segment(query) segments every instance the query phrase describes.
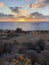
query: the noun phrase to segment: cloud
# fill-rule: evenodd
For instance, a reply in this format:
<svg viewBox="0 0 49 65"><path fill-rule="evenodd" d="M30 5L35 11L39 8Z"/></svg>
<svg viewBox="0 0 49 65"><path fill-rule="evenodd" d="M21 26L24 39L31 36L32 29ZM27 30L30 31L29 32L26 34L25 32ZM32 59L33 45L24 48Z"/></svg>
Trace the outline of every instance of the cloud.
<svg viewBox="0 0 49 65"><path fill-rule="evenodd" d="M29 14L32 16L44 16L38 12L34 12L34 13Z"/></svg>
<svg viewBox="0 0 49 65"><path fill-rule="evenodd" d="M26 16L30 13L26 10L22 9L22 7L10 7L10 10L14 13L18 15L16 16Z"/></svg>
<svg viewBox="0 0 49 65"><path fill-rule="evenodd" d="M49 18L49 16L44 15L38 12L33 12L35 13L30 13L29 18L38 19L42 19Z"/></svg>
<svg viewBox="0 0 49 65"><path fill-rule="evenodd" d="M27 2L31 0L25 0Z"/></svg>
<svg viewBox="0 0 49 65"><path fill-rule="evenodd" d="M4 6L4 5L1 1L0 4L0 8Z"/></svg>
<svg viewBox="0 0 49 65"><path fill-rule="evenodd" d="M29 14L30 13L26 10L21 9L20 11L20 15L21 14L24 16L28 16Z"/></svg>
<svg viewBox="0 0 49 65"><path fill-rule="evenodd" d="M21 15L19 16L17 17L19 18L25 18L25 16Z"/></svg>
<svg viewBox="0 0 49 65"><path fill-rule="evenodd" d="M39 0L35 1L35 3L32 3L27 6L34 9L38 8L41 8L46 6L49 5L49 0Z"/></svg>
<svg viewBox="0 0 49 65"><path fill-rule="evenodd" d="M38 13L40 12L33 12L35 13L30 13L30 16L40 17L45 15Z"/></svg>
<svg viewBox="0 0 49 65"><path fill-rule="evenodd" d="M9 14L9 15L2 13L0 13L0 18L14 18L14 15Z"/></svg>
<svg viewBox="0 0 49 65"><path fill-rule="evenodd" d="M23 16L25 15L17 14L16 18L14 15L10 14L8 14L0 13L0 22L17 22L20 21L18 20L22 18L26 21L24 22L36 22L40 21L38 22L42 21L40 22L45 21L43 22L48 21L49 21L49 16L44 15L38 12L33 12L35 13L31 13L27 16L29 17Z"/></svg>
<svg viewBox="0 0 49 65"><path fill-rule="evenodd" d="M15 13L19 13L20 11L18 10L22 8L20 7L10 7L10 10Z"/></svg>
<svg viewBox="0 0 49 65"><path fill-rule="evenodd" d="M33 12L35 13L31 13L27 16L29 17L26 16L28 15L24 16L26 15L17 14L17 16L15 17L14 15L10 14L8 14L0 13L0 18L26 18L38 19L42 18L40 19L45 18L49 18L49 16L44 15L38 12Z"/></svg>

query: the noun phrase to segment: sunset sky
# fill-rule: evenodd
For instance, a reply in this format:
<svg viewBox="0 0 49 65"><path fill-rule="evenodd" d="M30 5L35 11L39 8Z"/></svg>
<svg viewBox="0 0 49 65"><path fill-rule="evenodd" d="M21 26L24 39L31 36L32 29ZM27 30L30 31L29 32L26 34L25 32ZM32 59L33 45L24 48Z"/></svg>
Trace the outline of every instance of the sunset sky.
<svg viewBox="0 0 49 65"><path fill-rule="evenodd" d="M44 22L42 21L46 22L44 21L49 21L49 0L0 0L0 22L35 22L39 21Z"/></svg>

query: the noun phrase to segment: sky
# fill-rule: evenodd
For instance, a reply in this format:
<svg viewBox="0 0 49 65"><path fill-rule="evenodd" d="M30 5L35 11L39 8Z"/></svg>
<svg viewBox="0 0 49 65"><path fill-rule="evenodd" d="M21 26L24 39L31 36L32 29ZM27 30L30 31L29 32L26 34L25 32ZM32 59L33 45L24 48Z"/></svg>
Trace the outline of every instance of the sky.
<svg viewBox="0 0 49 65"><path fill-rule="evenodd" d="M45 21L43 22L49 21L49 0L0 0L0 22L37 22L37 21L41 22Z"/></svg>

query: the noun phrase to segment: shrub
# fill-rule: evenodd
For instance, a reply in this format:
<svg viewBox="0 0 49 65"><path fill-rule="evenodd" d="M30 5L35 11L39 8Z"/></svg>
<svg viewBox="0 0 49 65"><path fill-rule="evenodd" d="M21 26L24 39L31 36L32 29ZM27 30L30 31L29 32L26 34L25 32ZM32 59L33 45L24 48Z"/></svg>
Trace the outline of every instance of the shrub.
<svg viewBox="0 0 49 65"><path fill-rule="evenodd" d="M17 28L16 31L18 33L22 33L22 29L21 28Z"/></svg>
<svg viewBox="0 0 49 65"><path fill-rule="evenodd" d="M48 50L44 50L44 52L43 50L39 56L38 61L40 64L41 65L49 65L49 51Z"/></svg>
<svg viewBox="0 0 49 65"><path fill-rule="evenodd" d="M45 65L45 60L41 54L40 55L39 53L37 62L41 65Z"/></svg>
<svg viewBox="0 0 49 65"><path fill-rule="evenodd" d="M31 59L31 65L34 65L37 60L38 56L38 55L34 50L31 50L27 51L25 55L27 56L25 57L29 57L27 58Z"/></svg>
<svg viewBox="0 0 49 65"><path fill-rule="evenodd" d="M40 32L44 34L46 32L42 30Z"/></svg>
<svg viewBox="0 0 49 65"><path fill-rule="evenodd" d="M47 65L49 65L49 50L44 50L42 53L43 59L44 57L45 63Z"/></svg>
<svg viewBox="0 0 49 65"><path fill-rule="evenodd" d="M20 46L18 49L18 53L23 54L25 54L27 50L27 48L23 46Z"/></svg>
<svg viewBox="0 0 49 65"><path fill-rule="evenodd" d="M44 50L45 46L45 43L43 39L40 39L40 41L39 39L37 43L38 45L41 49L42 50Z"/></svg>
<svg viewBox="0 0 49 65"><path fill-rule="evenodd" d="M0 58L0 65L5 65L5 60L2 58Z"/></svg>
<svg viewBox="0 0 49 65"><path fill-rule="evenodd" d="M6 33L10 33L11 31L10 30L6 30Z"/></svg>
<svg viewBox="0 0 49 65"><path fill-rule="evenodd" d="M5 43L4 47L4 51L7 53L10 53L12 49L12 45L9 43Z"/></svg>
<svg viewBox="0 0 49 65"><path fill-rule="evenodd" d="M31 50L32 49L33 51L34 47L34 44L31 42L24 42L23 45L29 49L27 50Z"/></svg>
<svg viewBox="0 0 49 65"><path fill-rule="evenodd" d="M18 45L20 44L16 41L18 40L14 40L14 44L17 45Z"/></svg>
<svg viewBox="0 0 49 65"><path fill-rule="evenodd" d="M0 33L1 32L4 30L0 29Z"/></svg>
<svg viewBox="0 0 49 65"><path fill-rule="evenodd" d="M49 45L46 45L45 48L45 50L49 50Z"/></svg>
<svg viewBox="0 0 49 65"><path fill-rule="evenodd" d="M41 50L39 46L37 46L35 50L37 53L41 53Z"/></svg>
<svg viewBox="0 0 49 65"><path fill-rule="evenodd" d="M4 44L1 40L0 42L0 55L3 54L4 50Z"/></svg>

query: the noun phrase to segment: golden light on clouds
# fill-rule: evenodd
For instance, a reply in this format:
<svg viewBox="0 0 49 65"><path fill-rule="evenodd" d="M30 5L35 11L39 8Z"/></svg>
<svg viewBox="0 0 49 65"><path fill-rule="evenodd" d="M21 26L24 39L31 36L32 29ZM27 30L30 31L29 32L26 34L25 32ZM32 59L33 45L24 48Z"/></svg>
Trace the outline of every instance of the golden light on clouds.
<svg viewBox="0 0 49 65"><path fill-rule="evenodd" d="M12 18L14 19L10 18L0 18L0 22L49 22L49 19L37 19L33 18L35 19L25 18Z"/></svg>
<svg viewBox="0 0 49 65"><path fill-rule="evenodd" d="M0 4L0 8L4 6L4 5L1 1Z"/></svg>
<svg viewBox="0 0 49 65"><path fill-rule="evenodd" d="M20 13L25 16L29 15L29 12L26 10L22 10L21 8Z"/></svg>

